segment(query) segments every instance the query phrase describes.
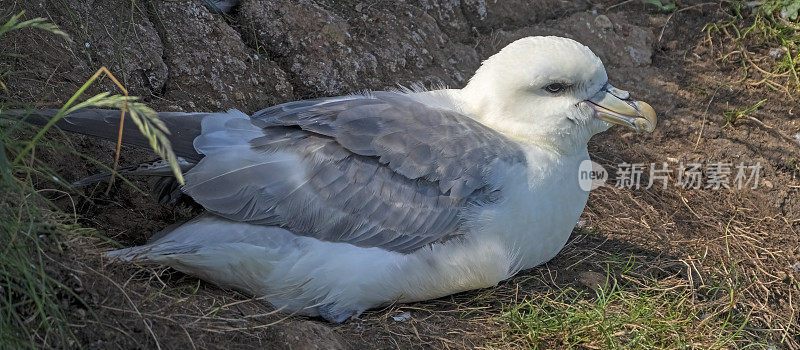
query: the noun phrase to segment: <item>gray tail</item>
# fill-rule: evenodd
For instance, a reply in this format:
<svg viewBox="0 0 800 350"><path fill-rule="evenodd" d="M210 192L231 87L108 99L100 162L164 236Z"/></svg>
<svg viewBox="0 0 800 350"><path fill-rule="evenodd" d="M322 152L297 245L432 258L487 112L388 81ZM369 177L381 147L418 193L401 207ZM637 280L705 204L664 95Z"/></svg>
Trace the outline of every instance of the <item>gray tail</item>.
<svg viewBox="0 0 800 350"><path fill-rule="evenodd" d="M120 117L120 111L116 110L90 109L82 109L71 113L58 121L55 125L65 131L77 133L113 141L117 141ZM169 131L168 136L176 155L195 162L203 157L195 151L193 144L194 139L201 134L201 120L210 114L202 113L161 112L157 115L165 124ZM2 116L26 121L38 125L44 125L56 115L59 110L53 109L43 109L39 110L12 110L2 111ZM122 139L123 144L144 148L149 148L149 142L140 132L138 128L129 117L125 117Z"/></svg>
<svg viewBox="0 0 800 350"><path fill-rule="evenodd" d="M109 258L127 261L157 261L161 258L173 255L190 254L196 253L200 247L196 246L176 244L172 243L164 243L162 244L150 244L106 252L104 255Z"/></svg>

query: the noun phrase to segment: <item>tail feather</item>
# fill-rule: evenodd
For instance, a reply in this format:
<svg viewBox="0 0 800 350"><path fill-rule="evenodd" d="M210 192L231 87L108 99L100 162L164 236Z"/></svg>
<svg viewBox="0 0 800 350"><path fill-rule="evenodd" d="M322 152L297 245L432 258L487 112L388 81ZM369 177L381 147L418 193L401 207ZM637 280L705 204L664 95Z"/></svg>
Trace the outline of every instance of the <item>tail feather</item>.
<svg viewBox="0 0 800 350"><path fill-rule="evenodd" d="M117 140L121 113L117 110L91 109L82 109L71 113L58 121L55 125L65 131L77 133L113 141ZM165 124L169 132L168 137L176 155L195 162L204 157L195 151L193 144L194 139L202 133L201 121L213 113L205 113L161 112L157 115ZM25 120L33 124L42 125L46 124L58 113L58 109L43 109L39 110L10 110L2 112L2 116ZM145 148L149 148L149 141L141 133L130 117L125 119L122 138L123 144Z"/></svg>
<svg viewBox="0 0 800 350"><path fill-rule="evenodd" d="M171 166L166 160L158 160L150 162L118 168L117 173L124 176L150 176L171 177L173 174ZM108 181L113 174L109 171L104 172L91 175L74 182L73 186L81 187L104 181ZM178 157L177 160L179 168L183 172L190 170L196 163L187 161L184 157Z"/></svg>
<svg viewBox="0 0 800 350"><path fill-rule="evenodd" d="M124 261L159 262L165 258L171 256L175 256L195 254L201 247L194 245L189 245L171 244L167 243L165 244L151 244L112 251L104 253L107 257Z"/></svg>

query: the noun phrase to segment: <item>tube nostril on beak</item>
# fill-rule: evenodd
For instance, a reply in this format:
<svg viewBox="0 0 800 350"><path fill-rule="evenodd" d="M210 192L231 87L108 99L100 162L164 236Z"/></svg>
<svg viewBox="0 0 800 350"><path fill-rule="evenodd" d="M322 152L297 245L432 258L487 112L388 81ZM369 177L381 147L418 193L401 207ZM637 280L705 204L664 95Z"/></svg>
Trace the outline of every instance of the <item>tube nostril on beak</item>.
<svg viewBox="0 0 800 350"><path fill-rule="evenodd" d="M609 84L607 84L606 89L607 91L616 97L622 100L630 100L630 93L627 91L620 89L616 88Z"/></svg>

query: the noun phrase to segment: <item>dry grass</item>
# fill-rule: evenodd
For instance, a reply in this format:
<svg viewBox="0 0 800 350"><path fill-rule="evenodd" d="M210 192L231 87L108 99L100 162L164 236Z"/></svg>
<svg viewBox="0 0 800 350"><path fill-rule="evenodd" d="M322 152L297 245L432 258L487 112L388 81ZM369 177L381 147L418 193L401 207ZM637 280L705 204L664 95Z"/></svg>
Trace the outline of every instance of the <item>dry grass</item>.
<svg viewBox="0 0 800 350"><path fill-rule="evenodd" d="M533 293L528 300L513 306L503 314L510 340L537 348L574 347L595 349L616 348L684 348L689 347L709 349L733 347L747 339L744 330L747 325L747 317L734 311L728 297L736 287L723 283L715 282L697 285L689 278L691 266L686 260L655 259L651 256L632 254L623 255L609 251L602 242L597 247L588 248L575 246L567 251L576 262L582 257L591 256L598 262L594 265L605 264L605 272L582 272L577 276L581 286L566 286L562 283L546 283L548 288L539 293Z"/></svg>
<svg viewBox="0 0 800 350"><path fill-rule="evenodd" d="M706 33L706 41L712 50L718 54L723 64L733 64L739 66L739 77L733 84L747 84L751 86L765 86L771 89L784 92L787 98L796 100L800 91L800 24L797 19L783 18L780 13L787 1L768 0L760 2L759 6L751 8L741 2L735 1L725 6L727 10L727 19L708 24L704 29Z"/></svg>
<svg viewBox="0 0 800 350"><path fill-rule="evenodd" d="M662 315L662 311L677 311L671 318L679 328L665 328L662 337L677 331L687 343L706 347L741 347L755 343L780 344L791 349L800 348L800 327L797 320L800 286L790 266L797 235L792 223L781 215L764 215L767 210L755 198L735 192L695 191L681 190L652 197L632 194L626 198L618 189L601 190L587 218L609 237L630 238L640 246L656 249L661 255L653 261L636 259L644 270L665 266L677 266L682 272L653 279L633 268L633 281L623 273L615 279L626 279L631 283L617 285L616 293L623 305L639 299L640 288L659 305L639 315ZM620 206L634 209L626 217L640 218L639 225L650 226L650 233L643 232L627 218L607 219ZM639 319L642 327L656 327L651 321L662 322L670 318L659 317ZM677 343L639 344L635 347L660 347ZM623 316L639 310L635 309L622 310ZM637 287L633 291L625 290L626 285ZM658 335L650 335L649 340L659 339Z"/></svg>

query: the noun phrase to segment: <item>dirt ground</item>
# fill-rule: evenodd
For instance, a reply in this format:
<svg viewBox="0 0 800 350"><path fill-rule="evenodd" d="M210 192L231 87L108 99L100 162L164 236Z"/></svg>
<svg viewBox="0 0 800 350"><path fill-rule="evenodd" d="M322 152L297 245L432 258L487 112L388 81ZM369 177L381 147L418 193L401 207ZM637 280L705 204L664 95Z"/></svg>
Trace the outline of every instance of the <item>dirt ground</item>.
<svg viewBox="0 0 800 350"><path fill-rule="evenodd" d="M105 196L105 184L76 193L51 195L58 204L97 234L64 238L60 248L49 249L50 269L82 299L64 295L80 342L86 348L268 348L307 349L527 347L524 341L508 336L498 316L512 303L568 287L590 290L588 279L604 269L610 256L636 257L638 274L688 292L693 300L713 313L726 312L748 319L744 338L791 349L800 349L800 235L800 123L797 93L751 84L758 75L740 81L741 65L719 59L730 44L703 31L704 26L725 16L718 2L680 1L678 11L664 12L636 1L411 1L248 0L229 15L211 14L196 1L56 1L0 0L0 19L25 9L28 17L42 16L62 27L74 40L69 43L42 31L21 31L1 40L0 47L21 55L10 63L14 72L0 98L38 107L60 107L100 66L107 66L136 95L156 110L209 111L236 108L249 113L285 101L415 84L462 87L481 61L518 37L547 34L573 37L592 48L605 62L612 83L655 107L661 123L652 135L636 135L618 127L594 138L588 146L593 159L612 171L610 184L593 191L580 222L566 248L550 263L524 272L494 288L463 293L436 300L369 311L356 320L333 326L316 319L275 313L269 306L238 293L222 289L170 269L110 263L99 255L110 248L142 244L159 229L197 213L192 207L164 208L130 185L118 184ZM676 175L672 173L668 188L614 188L614 169L623 162L677 166L682 163L730 163L763 166L758 189L693 189L674 186ZM73 154L38 154L70 181L79 179L101 169ZM113 163L113 145L78 136L52 136L108 165ZM765 98L765 102L747 118L726 126L725 111L750 107ZM121 165L155 159L149 152L125 148ZM89 92L116 91L107 79ZM737 285L736 291L715 295L718 285ZM406 312L411 316L402 323L391 318ZM53 186L45 180L40 180L40 189ZM147 182L135 182L146 192Z"/></svg>

